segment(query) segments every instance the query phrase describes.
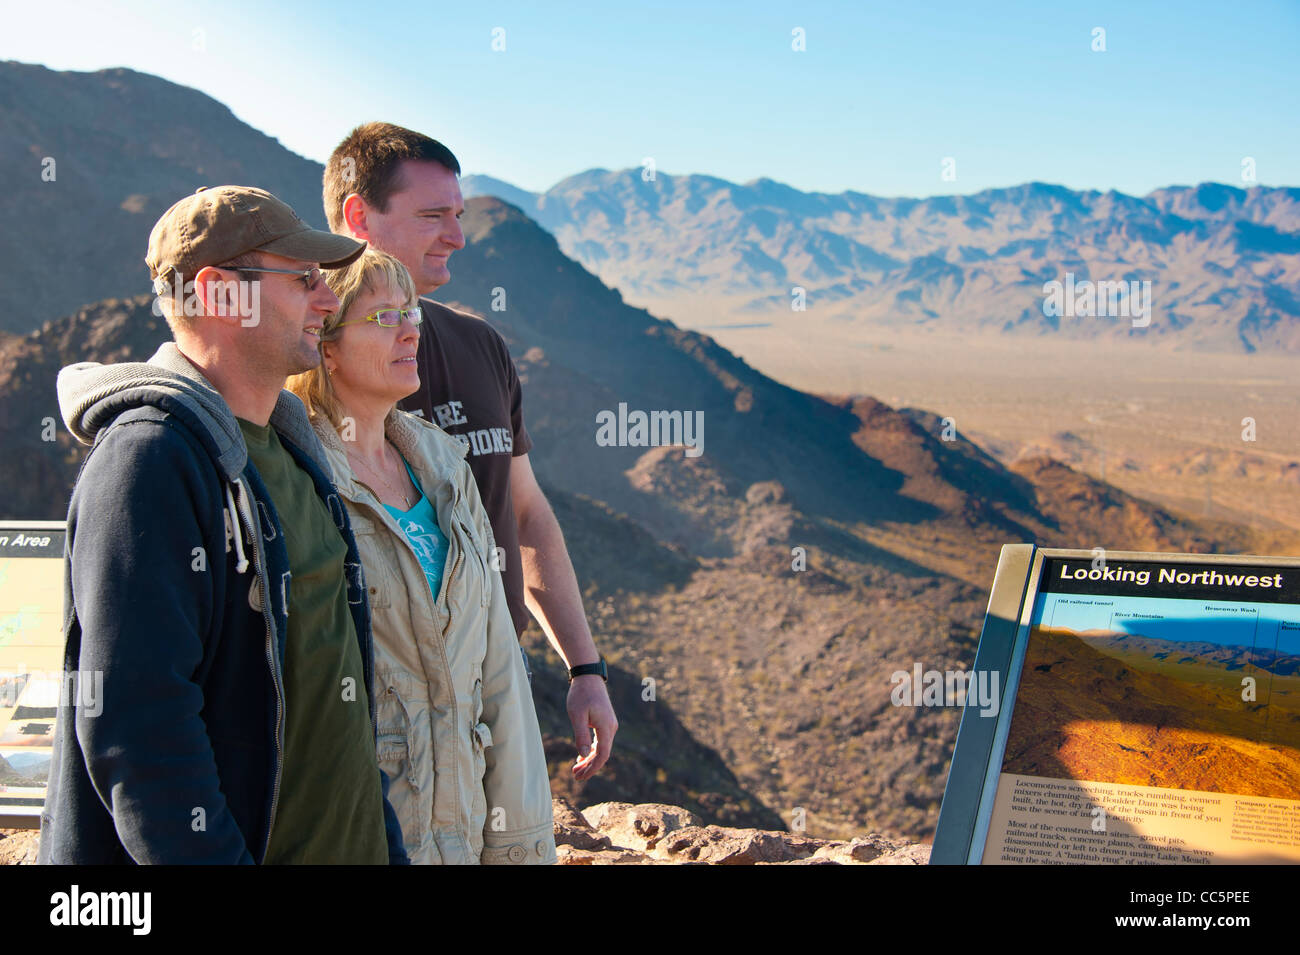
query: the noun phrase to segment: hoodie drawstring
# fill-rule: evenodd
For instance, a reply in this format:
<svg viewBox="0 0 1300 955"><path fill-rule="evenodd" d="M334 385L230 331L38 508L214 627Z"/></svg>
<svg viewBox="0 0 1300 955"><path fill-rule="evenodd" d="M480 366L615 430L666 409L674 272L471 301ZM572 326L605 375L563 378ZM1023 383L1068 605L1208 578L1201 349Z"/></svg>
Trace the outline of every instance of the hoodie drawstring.
<svg viewBox="0 0 1300 955"><path fill-rule="evenodd" d="M227 484L225 489L226 498L232 524L234 543L237 558L236 571L241 574L247 570L249 562L245 555L242 540L242 525L231 489L231 485ZM237 478L235 484L241 484ZM242 495L243 491L242 483L240 489Z"/></svg>

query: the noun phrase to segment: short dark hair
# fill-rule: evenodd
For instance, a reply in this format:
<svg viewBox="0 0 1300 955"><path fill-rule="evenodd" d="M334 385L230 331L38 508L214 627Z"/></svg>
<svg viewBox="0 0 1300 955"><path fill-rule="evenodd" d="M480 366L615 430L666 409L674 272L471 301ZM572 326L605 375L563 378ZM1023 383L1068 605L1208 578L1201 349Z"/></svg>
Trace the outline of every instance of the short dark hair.
<svg viewBox="0 0 1300 955"><path fill-rule="evenodd" d="M343 217L343 202L350 194L356 193L381 212L387 212L390 198L399 188L400 164L406 160L429 161L438 163L459 177L460 165L451 151L435 139L390 123L372 122L355 127L333 151L325 167L323 179L323 202L330 229L338 234L347 232Z"/></svg>

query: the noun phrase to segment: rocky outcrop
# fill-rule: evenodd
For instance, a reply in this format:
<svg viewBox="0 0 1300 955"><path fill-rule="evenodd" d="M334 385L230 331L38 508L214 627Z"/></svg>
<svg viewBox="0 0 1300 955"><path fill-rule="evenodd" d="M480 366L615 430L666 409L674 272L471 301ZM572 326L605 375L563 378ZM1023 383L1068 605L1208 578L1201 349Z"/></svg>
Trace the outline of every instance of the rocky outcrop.
<svg viewBox="0 0 1300 955"><path fill-rule="evenodd" d="M922 865L928 862L930 846L891 841L875 833L846 841L818 839L792 833L706 825L694 814L679 807L660 804L600 803L580 811L563 798L553 799L555 835L560 865L653 865L658 864L787 865ZM0 865L34 864L40 833L35 830L0 830Z"/></svg>
<svg viewBox="0 0 1300 955"><path fill-rule="evenodd" d="M815 865L872 864L922 865L928 862L930 846L890 841L874 833L848 841L818 839L792 833L706 825L692 813L674 805L604 802L579 811L564 799L554 799L554 828L560 865L620 865L689 864L753 865L770 864Z"/></svg>
<svg viewBox="0 0 1300 955"><path fill-rule="evenodd" d="M14 865L35 864L39 841L39 830L0 829L0 865Z"/></svg>

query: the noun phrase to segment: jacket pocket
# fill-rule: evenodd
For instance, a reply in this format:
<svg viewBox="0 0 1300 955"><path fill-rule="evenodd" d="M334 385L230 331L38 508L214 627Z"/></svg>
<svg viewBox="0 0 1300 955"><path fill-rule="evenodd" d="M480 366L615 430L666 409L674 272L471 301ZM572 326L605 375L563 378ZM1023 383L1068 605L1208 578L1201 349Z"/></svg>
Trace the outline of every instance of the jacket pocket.
<svg viewBox="0 0 1300 955"><path fill-rule="evenodd" d="M427 712L414 681L403 673L377 669L375 676L376 750L379 766L390 781L389 797L402 829L404 841L413 860L419 847L430 839L432 820L433 769Z"/></svg>
<svg viewBox="0 0 1300 955"><path fill-rule="evenodd" d="M362 563L367 599L371 608L385 609L391 606L390 590L383 578L386 563L382 558L377 531L373 522L366 518L354 513L349 515L354 536Z"/></svg>
<svg viewBox="0 0 1300 955"><path fill-rule="evenodd" d="M419 783L410 751L411 722L408 708L393 684L382 686L376 704L376 723L377 729L376 748L378 761L392 782L397 782L402 776L413 788L418 788Z"/></svg>

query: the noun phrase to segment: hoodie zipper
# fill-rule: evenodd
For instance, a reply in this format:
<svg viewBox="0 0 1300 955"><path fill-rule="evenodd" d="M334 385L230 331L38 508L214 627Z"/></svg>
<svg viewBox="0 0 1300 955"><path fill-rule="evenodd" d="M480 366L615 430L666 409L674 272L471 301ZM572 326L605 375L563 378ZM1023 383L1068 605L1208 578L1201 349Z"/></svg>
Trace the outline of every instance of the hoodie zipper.
<svg viewBox="0 0 1300 955"><path fill-rule="evenodd" d="M240 520L253 542L254 571L261 589L262 614L266 628L266 654L276 692L276 747L277 767L273 789L271 809L265 843L263 847L263 860L268 847L277 811L283 765L283 719L284 705L282 679L277 662L274 643L274 628L269 589L270 581L267 575L265 559L258 561L258 553L264 555L259 529L253 526L252 521L245 521L241 508ZM242 491L251 497L251 492L240 483Z"/></svg>

